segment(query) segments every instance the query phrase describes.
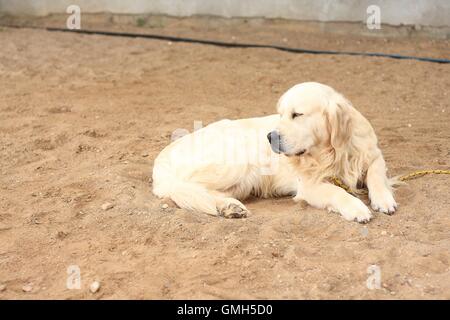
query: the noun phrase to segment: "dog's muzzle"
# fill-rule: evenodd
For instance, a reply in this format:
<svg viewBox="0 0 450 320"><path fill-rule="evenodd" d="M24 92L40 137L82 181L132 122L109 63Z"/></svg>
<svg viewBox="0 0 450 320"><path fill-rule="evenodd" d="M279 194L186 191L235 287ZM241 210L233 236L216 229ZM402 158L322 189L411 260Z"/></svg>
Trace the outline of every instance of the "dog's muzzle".
<svg viewBox="0 0 450 320"><path fill-rule="evenodd" d="M267 136L269 142L273 151L278 154L283 153L289 156L290 155L295 155L293 154L287 154L286 147L282 144L280 134L276 131L271 131ZM295 154L296 156L300 156L306 152L306 149L303 149L296 153Z"/></svg>

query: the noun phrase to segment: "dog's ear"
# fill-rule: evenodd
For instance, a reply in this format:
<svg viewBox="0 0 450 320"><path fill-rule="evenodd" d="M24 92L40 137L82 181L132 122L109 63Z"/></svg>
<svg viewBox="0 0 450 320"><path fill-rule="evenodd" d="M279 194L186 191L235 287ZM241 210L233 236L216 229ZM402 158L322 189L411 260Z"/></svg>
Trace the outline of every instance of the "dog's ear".
<svg viewBox="0 0 450 320"><path fill-rule="evenodd" d="M344 97L339 97L331 102L326 113L328 128L330 135L330 140L331 146L335 149L339 149L343 147L348 143L350 139L352 134L351 107L350 103Z"/></svg>

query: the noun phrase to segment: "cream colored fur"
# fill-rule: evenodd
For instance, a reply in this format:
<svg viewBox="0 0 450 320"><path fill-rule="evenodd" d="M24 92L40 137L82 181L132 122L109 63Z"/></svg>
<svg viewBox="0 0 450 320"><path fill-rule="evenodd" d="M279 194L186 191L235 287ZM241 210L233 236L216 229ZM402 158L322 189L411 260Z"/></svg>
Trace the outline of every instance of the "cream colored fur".
<svg viewBox="0 0 450 320"><path fill-rule="evenodd" d="M278 114L259 118L219 121L174 141L161 152L155 160L153 171L153 193L158 196L171 198L179 207L227 217L245 217L249 212L241 202L251 195L262 197L293 195L295 201L303 200L315 207L338 212L347 220L368 221L372 216L370 211L362 201L326 180L334 175L354 189L360 181L368 186L372 209L391 214L397 209L386 173L386 166L373 129L368 121L340 94L330 87L319 83L310 82L297 85L286 92L279 100L277 107ZM279 135L283 151L280 155L273 152L266 135L272 131Z"/></svg>

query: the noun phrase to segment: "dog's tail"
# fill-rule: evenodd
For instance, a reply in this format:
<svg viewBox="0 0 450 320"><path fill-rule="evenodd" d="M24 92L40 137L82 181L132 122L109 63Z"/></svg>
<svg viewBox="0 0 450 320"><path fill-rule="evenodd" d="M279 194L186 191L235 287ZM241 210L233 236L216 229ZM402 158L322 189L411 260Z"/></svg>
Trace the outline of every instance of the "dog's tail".
<svg viewBox="0 0 450 320"><path fill-rule="evenodd" d="M218 215L217 206L217 198L201 185L194 182L184 181L172 174L170 168L165 168L162 166L155 165L153 172L153 193L160 198L168 197L174 201L179 207L190 210L194 210L204 212L211 215Z"/></svg>

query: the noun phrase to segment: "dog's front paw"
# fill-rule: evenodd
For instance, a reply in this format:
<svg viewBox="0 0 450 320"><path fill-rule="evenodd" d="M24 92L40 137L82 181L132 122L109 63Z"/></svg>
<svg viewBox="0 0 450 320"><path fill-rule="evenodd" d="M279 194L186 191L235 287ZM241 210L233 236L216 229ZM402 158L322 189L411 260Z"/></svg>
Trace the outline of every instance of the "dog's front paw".
<svg viewBox="0 0 450 320"><path fill-rule="evenodd" d="M387 214L391 215L395 212L397 208L397 204L393 197L392 193L388 190L382 190L384 191L379 191L370 193L369 196L371 202L371 206L374 210Z"/></svg>
<svg viewBox="0 0 450 320"><path fill-rule="evenodd" d="M355 200L351 201L345 205L339 210L341 214L346 220L351 221L355 221L355 220L361 223L365 223L369 221L372 217L372 215L369 209L362 201L358 199L353 199Z"/></svg>
<svg viewBox="0 0 450 320"><path fill-rule="evenodd" d="M219 210L220 215L226 218L246 218L249 212L244 206L237 205L239 204L230 203Z"/></svg>

